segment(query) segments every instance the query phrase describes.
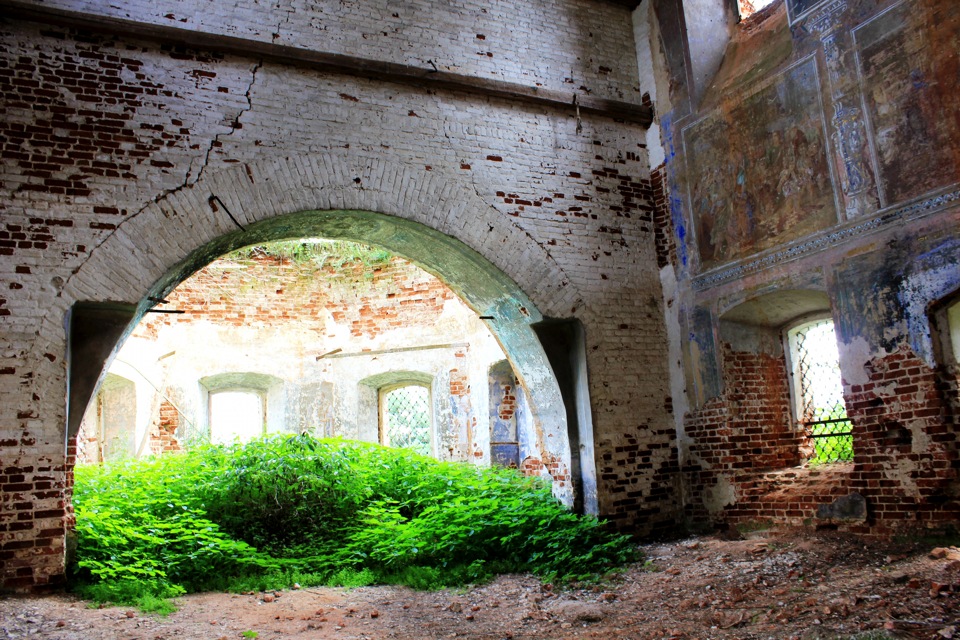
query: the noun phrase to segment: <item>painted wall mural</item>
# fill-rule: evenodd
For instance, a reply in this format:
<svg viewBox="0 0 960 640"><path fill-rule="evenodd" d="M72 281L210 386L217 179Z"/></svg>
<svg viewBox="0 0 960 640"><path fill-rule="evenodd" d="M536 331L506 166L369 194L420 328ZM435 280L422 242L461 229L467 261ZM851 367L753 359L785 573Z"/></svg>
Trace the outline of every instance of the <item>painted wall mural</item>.
<svg viewBox="0 0 960 640"><path fill-rule="evenodd" d="M872 347L891 353L905 344L932 365L934 360L930 318L930 304L960 289L960 239L955 235L956 224L960 223L960 211L955 210L943 226L931 230L918 237L906 237L886 244L882 250L851 256L836 267L834 279L837 284L835 315L839 340L848 343L858 339L864 340Z"/></svg>
<svg viewBox="0 0 960 640"><path fill-rule="evenodd" d="M837 223L837 210L828 157L823 111L819 96L820 86L815 59L811 56L749 92L728 98L716 111L683 130L683 141L688 167L689 194L702 270L707 269L800 238Z"/></svg>
<svg viewBox="0 0 960 640"><path fill-rule="evenodd" d="M788 10L791 21L795 21L812 9L825 1L826 0L786 0Z"/></svg>
<svg viewBox="0 0 960 640"><path fill-rule="evenodd" d="M904 2L870 21L854 31L859 50L864 98L875 146L884 205L891 206L957 182L960 175L960 102L955 98L960 92L960 3L925 0L921 2Z"/></svg>

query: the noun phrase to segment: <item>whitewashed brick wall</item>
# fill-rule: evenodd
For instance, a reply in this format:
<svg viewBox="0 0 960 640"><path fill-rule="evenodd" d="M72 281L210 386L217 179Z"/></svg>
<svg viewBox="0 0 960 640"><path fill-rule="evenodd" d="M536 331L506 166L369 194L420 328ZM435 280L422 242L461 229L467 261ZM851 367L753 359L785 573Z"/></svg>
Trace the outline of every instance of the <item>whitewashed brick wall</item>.
<svg viewBox="0 0 960 640"><path fill-rule="evenodd" d="M127 0L109 3L98 0L31 0L27 3L91 14L299 48L402 64L553 89L581 90L600 97L640 101L630 13L624 8L598 0L529 0L521 2L498 0L428 0L408 1L386 0L288 0L270 5L257 0L234 0L230 2L191 0L158 3L147 0Z"/></svg>
<svg viewBox="0 0 960 640"><path fill-rule="evenodd" d="M0 327L0 579L5 589L30 588L62 580L63 531L69 498L69 467L64 444L65 312L77 300L137 302L190 252L236 228L223 212L214 213L206 199L215 192L243 225L309 209L366 209L419 222L466 243L514 281L544 316L581 318L585 326L602 513L641 533L674 518L678 500L668 489L673 468L661 295L654 246L644 128L597 116L584 116L579 134L574 112L463 92L418 89L216 53L175 50L160 45L7 19L0 23ZM629 14L601 2L548 3L402 3L330 2L296 3L276 16L255 3L178 3L160 12L156 3L59 3L66 7L247 37L293 45L416 64L427 58L461 73L570 90L567 76L599 95L631 97L637 79Z"/></svg>

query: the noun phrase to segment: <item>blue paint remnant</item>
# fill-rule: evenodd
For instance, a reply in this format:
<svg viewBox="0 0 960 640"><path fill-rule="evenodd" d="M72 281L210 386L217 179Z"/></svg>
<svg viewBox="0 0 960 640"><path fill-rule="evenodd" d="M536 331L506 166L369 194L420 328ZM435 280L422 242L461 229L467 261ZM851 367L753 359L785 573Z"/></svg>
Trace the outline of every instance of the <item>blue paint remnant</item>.
<svg viewBox="0 0 960 640"><path fill-rule="evenodd" d="M944 243L922 253L907 265L908 278L898 293L900 303L904 309L910 343L913 350L927 361L933 363L935 358L932 340L929 333L930 322L929 307L932 302L938 302L957 294L960 289L960 239L948 238Z"/></svg>
<svg viewBox="0 0 960 640"><path fill-rule="evenodd" d="M690 320L692 325L691 342L696 343L701 356L699 362L700 379L703 386L699 391L703 398L707 399L719 396L722 391L722 376L718 356L718 349L714 338L713 327L713 317L709 308L698 306L692 310Z"/></svg>
<svg viewBox="0 0 960 640"><path fill-rule="evenodd" d="M673 138L672 113L669 113L661 116L660 120L662 141L665 146L667 151L666 156L671 159L675 158L676 152Z"/></svg>
<svg viewBox="0 0 960 640"><path fill-rule="evenodd" d="M669 200L672 223L678 240L677 245L677 251L682 265L686 267L688 263L687 246L685 241L686 237L686 232L683 215L683 202L682 198L678 196L679 190L672 162L667 168L668 181L670 192L670 196Z"/></svg>
<svg viewBox="0 0 960 640"><path fill-rule="evenodd" d="M886 251L870 253L850 260L836 276L841 286L837 294L838 334L845 343L858 337L890 354L907 343L916 354L932 362L932 345L930 337L928 309L929 304L943 298L960 287L960 240L950 237L952 228L936 232L939 237L929 236L918 239L906 239L889 245Z"/></svg>
<svg viewBox="0 0 960 640"><path fill-rule="evenodd" d="M683 215L683 202L679 192L675 169L676 149L674 142L674 135L672 122L674 114L668 113L661 116L660 120L662 141L666 152L665 169L669 194L668 200L672 225L677 238L677 252L681 265L685 267L688 265L688 258L686 242L686 232Z"/></svg>
<svg viewBox="0 0 960 640"><path fill-rule="evenodd" d="M929 86L928 82L926 81L922 70L918 69L914 69L910 71L911 86L913 90L918 91L925 89Z"/></svg>

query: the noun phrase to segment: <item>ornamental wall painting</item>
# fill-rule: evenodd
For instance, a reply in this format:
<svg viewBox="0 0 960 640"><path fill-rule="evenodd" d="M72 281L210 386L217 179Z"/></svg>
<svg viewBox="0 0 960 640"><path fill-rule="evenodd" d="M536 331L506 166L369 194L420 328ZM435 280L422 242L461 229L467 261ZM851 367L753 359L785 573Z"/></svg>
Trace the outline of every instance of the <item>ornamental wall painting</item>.
<svg viewBox="0 0 960 640"><path fill-rule="evenodd" d="M801 17L812 9L823 3L826 0L786 0L787 8L791 23L795 22Z"/></svg>
<svg viewBox="0 0 960 640"><path fill-rule="evenodd" d="M683 143L688 165L688 189L702 271L801 238L837 223L837 207L831 173L816 60L811 57L789 68L752 92L728 97L717 110L683 130Z"/></svg>
<svg viewBox="0 0 960 640"><path fill-rule="evenodd" d="M960 180L960 76L960 3L935 0L919 0L899 4L854 30L858 51L861 81L871 138L874 144L883 206L892 206L956 183Z"/></svg>

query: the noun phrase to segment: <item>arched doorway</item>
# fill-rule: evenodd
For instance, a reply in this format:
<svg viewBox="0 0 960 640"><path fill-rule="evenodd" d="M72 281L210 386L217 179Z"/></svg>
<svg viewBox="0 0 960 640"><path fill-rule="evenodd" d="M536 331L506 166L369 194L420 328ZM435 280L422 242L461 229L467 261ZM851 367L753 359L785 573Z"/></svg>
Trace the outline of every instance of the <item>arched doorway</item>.
<svg viewBox="0 0 960 640"><path fill-rule="evenodd" d="M79 303L72 309L70 319L70 344L75 356L71 359L67 438L75 436L76 413L82 410L96 386L104 365L138 320L185 278L216 257L249 244L305 237L321 237L376 245L405 258L441 279L484 320L506 353L528 395L538 457L544 462L541 473L551 481L558 499L573 506L576 482L571 480L571 451L564 399L550 363L531 325L544 318L529 297L504 273L463 243L417 222L368 211L344 210L323 211L311 210L270 218L225 234L194 249L151 286L137 305Z"/></svg>

